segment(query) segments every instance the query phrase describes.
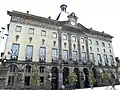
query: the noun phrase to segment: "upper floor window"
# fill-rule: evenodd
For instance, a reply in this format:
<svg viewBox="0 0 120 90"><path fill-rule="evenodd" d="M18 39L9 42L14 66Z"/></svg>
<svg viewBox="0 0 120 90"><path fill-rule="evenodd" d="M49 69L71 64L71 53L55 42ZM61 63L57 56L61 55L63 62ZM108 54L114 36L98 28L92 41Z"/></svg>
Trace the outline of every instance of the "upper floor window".
<svg viewBox="0 0 120 90"><path fill-rule="evenodd" d="M11 50L11 59L18 59L19 48L21 46L18 44L13 43Z"/></svg>
<svg viewBox="0 0 120 90"><path fill-rule="evenodd" d="M97 52L99 52L99 48L97 48Z"/></svg>
<svg viewBox="0 0 120 90"><path fill-rule="evenodd" d="M41 66L40 66L39 70L40 68L40 73L44 73L44 71L45 67Z"/></svg>
<svg viewBox="0 0 120 90"><path fill-rule="evenodd" d="M77 61L77 51L73 51L72 53L72 57L73 61Z"/></svg>
<svg viewBox="0 0 120 90"><path fill-rule="evenodd" d="M81 43L84 43L84 38L81 38Z"/></svg>
<svg viewBox="0 0 120 90"><path fill-rule="evenodd" d="M16 26L16 32L21 32L22 27L20 26Z"/></svg>
<svg viewBox="0 0 120 90"><path fill-rule="evenodd" d="M53 41L53 46L56 46L56 41Z"/></svg>
<svg viewBox="0 0 120 90"><path fill-rule="evenodd" d="M34 28L29 28L29 34L34 34Z"/></svg>
<svg viewBox="0 0 120 90"><path fill-rule="evenodd" d="M109 51L111 55L111 50L109 50Z"/></svg>
<svg viewBox="0 0 120 90"><path fill-rule="evenodd" d="M25 72L28 72L26 73L31 72L31 66L27 65L25 69Z"/></svg>
<svg viewBox="0 0 120 90"><path fill-rule="evenodd" d="M90 51L92 52L92 47L90 47Z"/></svg>
<svg viewBox="0 0 120 90"><path fill-rule="evenodd" d="M94 54L92 53L90 53L90 60L93 64L94 60Z"/></svg>
<svg viewBox="0 0 120 90"><path fill-rule="evenodd" d="M15 65L10 65L9 68L10 73L11 72L15 72L17 70L17 66Z"/></svg>
<svg viewBox="0 0 120 90"><path fill-rule="evenodd" d="M108 64L109 63L108 60L107 55L104 55L105 64L106 62Z"/></svg>
<svg viewBox="0 0 120 90"><path fill-rule="evenodd" d="M92 40L90 38L88 42L91 46L92 43Z"/></svg>
<svg viewBox="0 0 120 90"><path fill-rule="evenodd" d="M72 36L72 41L76 42L74 41L76 41L76 37L74 36Z"/></svg>
<svg viewBox="0 0 120 90"><path fill-rule="evenodd" d="M30 76L25 76L24 81L24 85L29 86L30 84Z"/></svg>
<svg viewBox="0 0 120 90"><path fill-rule="evenodd" d="M68 50L63 50L62 55L63 60L68 60Z"/></svg>
<svg viewBox="0 0 120 90"><path fill-rule="evenodd" d="M31 45L27 45L26 52L26 60L30 60L31 62L33 55L33 46Z"/></svg>
<svg viewBox="0 0 120 90"><path fill-rule="evenodd" d="M67 35L65 34L63 34L63 39L66 40L67 40Z"/></svg>
<svg viewBox="0 0 120 90"><path fill-rule="evenodd" d="M104 54L106 52L104 48L103 50Z"/></svg>
<svg viewBox="0 0 120 90"><path fill-rule="evenodd" d="M110 55L110 60L113 65L114 61L114 60L112 55Z"/></svg>
<svg viewBox="0 0 120 90"><path fill-rule="evenodd" d="M65 49L67 44L65 43L64 43L64 47Z"/></svg>
<svg viewBox="0 0 120 90"><path fill-rule="evenodd" d="M42 39L42 45L46 44L45 43L45 39Z"/></svg>
<svg viewBox="0 0 120 90"><path fill-rule="evenodd" d="M82 51L84 51L84 46L82 46Z"/></svg>
<svg viewBox="0 0 120 90"><path fill-rule="evenodd" d="M102 46L105 47L105 43L103 42L102 41Z"/></svg>
<svg viewBox="0 0 120 90"><path fill-rule="evenodd" d="M57 60L57 57L58 53L57 55L57 49L53 48L52 49L52 60Z"/></svg>
<svg viewBox="0 0 120 90"><path fill-rule="evenodd" d="M99 43L100 42L96 41L96 45L99 45Z"/></svg>
<svg viewBox="0 0 120 90"><path fill-rule="evenodd" d="M41 57L45 58L46 56L46 47L40 47L40 57Z"/></svg>
<svg viewBox="0 0 120 90"><path fill-rule="evenodd" d="M86 63L86 54L87 53L83 52L81 54L81 59L84 64Z"/></svg>
<svg viewBox="0 0 120 90"><path fill-rule="evenodd" d="M57 33L53 32L52 36L53 38L57 38Z"/></svg>
<svg viewBox="0 0 120 90"><path fill-rule="evenodd" d="M111 46L108 42L108 46L110 49Z"/></svg>
<svg viewBox="0 0 120 90"><path fill-rule="evenodd" d="M101 64L102 63L102 59L100 54L97 54L98 63Z"/></svg>
<svg viewBox="0 0 120 90"><path fill-rule="evenodd" d="M73 48L76 49L76 45L74 44L73 43Z"/></svg>
<svg viewBox="0 0 120 90"><path fill-rule="evenodd" d="M41 36L46 36L46 31L44 30L41 31Z"/></svg>
<svg viewBox="0 0 120 90"><path fill-rule="evenodd" d="M14 76L9 76L8 79L8 85L14 85Z"/></svg>

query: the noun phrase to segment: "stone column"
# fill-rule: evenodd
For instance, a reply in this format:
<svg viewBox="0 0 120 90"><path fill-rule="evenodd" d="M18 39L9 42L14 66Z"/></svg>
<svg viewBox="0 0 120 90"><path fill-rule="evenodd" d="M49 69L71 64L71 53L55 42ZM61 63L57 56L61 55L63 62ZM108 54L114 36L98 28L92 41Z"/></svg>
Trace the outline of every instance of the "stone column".
<svg viewBox="0 0 120 90"><path fill-rule="evenodd" d="M81 57L81 49L80 46L81 48L80 43L80 38L81 37L77 36L77 40L78 48L78 64L82 64Z"/></svg>
<svg viewBox="0 0 120 90"><path fill-rule="evenodd" d="M59 58L58 56L59 60L63 61L62 60L62 31L58 31L58 52L59 56L58 54ZM61 62L60 61L60 63L61 63Z"/></svg>
<svg viewBox="0 0 120 90"><path fill-rule="evenodd" d="M90 65L89 54L89 50L88 41L88 37L85 37L86 50L86 58L87 56L86 60L87 58L86 62L87 60L87 65Z"/></svg>
<svg viewBox="0 0 120 90"><path fill-rule="evenodd" d="M62 67L59 67L59 69L58 76L59 74L58 81L58 90L60 89L60 88L63 84L63 72Z"/></svg>
<svg viewBox="0 0 120 90"><path fill-rule="evenodd" d="M68 45L69 49L68 56L69 54L69 59L72 59L72 47L71 43L72 45L71 40L71 35L72 34L68 33Z"/></svg>

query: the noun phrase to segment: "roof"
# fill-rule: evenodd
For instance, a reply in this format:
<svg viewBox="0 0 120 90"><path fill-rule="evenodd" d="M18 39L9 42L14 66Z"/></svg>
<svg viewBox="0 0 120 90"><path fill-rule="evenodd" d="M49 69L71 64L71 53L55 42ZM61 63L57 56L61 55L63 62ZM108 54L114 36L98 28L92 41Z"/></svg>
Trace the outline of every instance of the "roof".
<svg viewBox="0 0 120 90"><path fill-rule="evenodd" d="M76 27L72 27L68 25L64 24L69 21L59 21L48 18L43 17L34 15L27 13L25 13L17 11L14 11L10 12L12 11L7 11L7 14L11 16L16 16L28 19L34 20L40 22L49 24L54 25L65 27L78 30L80 31L81 30L87 33L89 33L94 34L94 33L99 35L111 38L112 38L114 37L109 34L107 34L103 32L101 32L94 30L86 28L86 27L79 23L77 25L77 29Z"/></svg>

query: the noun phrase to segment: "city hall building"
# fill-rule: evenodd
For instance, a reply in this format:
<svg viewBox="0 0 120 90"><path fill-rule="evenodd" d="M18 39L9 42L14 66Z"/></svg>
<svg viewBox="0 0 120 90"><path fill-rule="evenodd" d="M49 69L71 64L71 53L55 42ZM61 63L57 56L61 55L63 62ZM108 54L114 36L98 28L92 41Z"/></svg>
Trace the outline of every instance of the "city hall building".
<svg viewBox="0 0 120 90"><path fill-rule="evenodd" d="M77 22L77 16L73 13L68 13L66 10L67 6L63 4L63 5L60 6L61 10L57 18L56 16L56 20L54 20L49 17L47 18L33 15L29 13L29 11L26 13L21 12L17 11L8 11L7 14L12 17L11 18L10 23L8 27L9 35L6 42L5 51L2 59L7 61L4 64L7 69L6 72L4 83L4 87L7 88L20 88L16 90L27 88L30 90L33 86L32 85L33 81L32 80L32 76L36 71L40 79L40 83L39 88L45 90L49 89L54 90L58 90L62 84L67 85L70 83L66 80L70 72L75 72L77 76L77 80L75 84L75 88L86 88L90 87L90 79L89 81L90 72L93 72L96 82L95 86L102 86L106 84L102 78L103 73L106 72L109 74L109 80L108 85L111 85L111 83L116 83L117 78L116 69L116 64L113 47L112 46L112 40L113 36L110 35L103 32L96 31L91 28L90 29Z"/></svg>

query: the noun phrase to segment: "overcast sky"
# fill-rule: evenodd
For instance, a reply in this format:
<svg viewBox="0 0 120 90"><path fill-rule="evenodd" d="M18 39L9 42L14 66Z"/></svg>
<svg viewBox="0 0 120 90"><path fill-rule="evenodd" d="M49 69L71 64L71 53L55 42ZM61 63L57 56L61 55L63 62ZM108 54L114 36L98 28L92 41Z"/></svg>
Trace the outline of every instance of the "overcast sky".
<svg viewBox="0 0 120 90"><path fill-rule="evenodd" d="M104 32L112 35L113 37L114 35L113 41L113 45L115 56L116 56L120 57L119 50L120 40L120 34L119 36L120 30L120 0L1 0L0 3L0 27L2 27L2 26L6 28L6 24L8 24L10 20L10 18L7 14L7 11L11 11L14 10L24 12L29 11L31 15L32 14L39 16L46 17L51 16L51 18L56 19L56 18L60 11L60 5L62 4L66 4L67 6L67 11L70 12L74 12L78 18L78 22L85 26L85 27L90 28L92 27L95 30L100 31L104 31ZM3 50L3 46L4 45L0 46L0 51Z"/></svg>

